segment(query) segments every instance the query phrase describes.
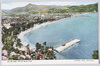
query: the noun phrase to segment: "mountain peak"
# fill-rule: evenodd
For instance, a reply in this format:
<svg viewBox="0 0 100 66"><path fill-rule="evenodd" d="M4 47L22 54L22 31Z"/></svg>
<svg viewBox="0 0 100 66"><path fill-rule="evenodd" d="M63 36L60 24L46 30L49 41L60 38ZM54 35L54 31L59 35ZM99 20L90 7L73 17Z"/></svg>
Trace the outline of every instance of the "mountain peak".
<svg viewBox="0 0 100 66"><path fill-rule="evenodd" d="M28 3L30 4L26 5L27 6L33 6L35 4Z"/></svg>

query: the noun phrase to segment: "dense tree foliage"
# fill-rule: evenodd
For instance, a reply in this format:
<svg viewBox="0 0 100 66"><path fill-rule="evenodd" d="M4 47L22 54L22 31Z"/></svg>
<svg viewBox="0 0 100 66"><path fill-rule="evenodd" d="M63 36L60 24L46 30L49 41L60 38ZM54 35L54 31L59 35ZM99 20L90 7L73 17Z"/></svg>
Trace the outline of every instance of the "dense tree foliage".
<svg viewBox="0 0 100 66"><path fill-rule="evenodd" d="M98 50L94 50L92 56L93 59L98 59L99 56L97 55L99 55Z"/></svg>
<svg viewBox="0 0 100 66"><path fill-rule="evenodd" d="M43 54L48 58L46 59L51 60L56 59L55 54L55 53L52 47L49 47L50 48L53 50L48 50L48 47L47 48L46 46L46 42L44 42L43 45L42 45L38 43L36 43L36 51L40 51L42 55ZM39 57L36 58L39 59ZM44 49L43 50L43 48L44 48Z"/></svg>
<svg viewBox="0 0 100 66"><path fill-rule="evenodd" d="M20 56L12 56L11 58L10 53L14 51L15 52L19 54L25 55L25 51L23 51L19 52L21 51L16 48L15 50L14 45L17 47L21 48L23 45L21 42L21 40L16 36L22 31L24 31L32 27L34 27L35 24L40 24L48 21L50 20L44 19L37 18L39 19L35 22L31 22L23 23L25 22L20 23L16 23L10 24L11 26L8 30L4 25L2 28L2 42L3 46L2 50L7 50L8 51L8 55L6 57L10 60L14 60L12 59L17 60L18 60L18 57ZM46 46L46 42L44 42L43 45L42 45L38 43L36 43L36 50L37 52L40 48L41 51L41 54L46 54L48 52ZM29 43L26 47L28 52L27 54L31 55L30 48L29 47ZM37 57L33 57L33 59L35 59L39 60L41 58L39 57L35 58ZM23 60L23 58L19 58L22 60ZM55 57L52 58L55 59ZM25 59L28 60L28 58Z"/></svg>

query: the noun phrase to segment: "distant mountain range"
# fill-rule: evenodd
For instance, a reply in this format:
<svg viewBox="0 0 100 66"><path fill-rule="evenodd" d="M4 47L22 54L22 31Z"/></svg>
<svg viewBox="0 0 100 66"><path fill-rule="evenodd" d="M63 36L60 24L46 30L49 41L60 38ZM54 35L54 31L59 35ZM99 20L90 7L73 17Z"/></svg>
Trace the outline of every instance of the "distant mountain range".
<svg viewBox="0 0 100 66"><path fill-rule="evenodd" d="M13 9L7 12L10 13L24 13L36 11L42 10L46 10L54 8L61 8L62 6L49 5L37 5L33 4L29 4L23 7L18 7Z"/></svg>
<svg viewBox="0 0 100 66"><path fill-rule="evenodd" d="M49 5L41 5L29 4L23 7L18 7L11 10L2 10L3 12L8 13L12 13L19 14L28 13L32 14L30 13L40 13L38 12L45 13L63 13L76 12L93 12L95 10L97 13L98 11L98 3L94 3L96 4L81 5L75 6L63 6Z"/></svg>
<svg viewBox="0 0 100 66"><path fill-rule="evenodd" d="M10 10L6 9L2 9L3 12L8 12Z"/></svg>

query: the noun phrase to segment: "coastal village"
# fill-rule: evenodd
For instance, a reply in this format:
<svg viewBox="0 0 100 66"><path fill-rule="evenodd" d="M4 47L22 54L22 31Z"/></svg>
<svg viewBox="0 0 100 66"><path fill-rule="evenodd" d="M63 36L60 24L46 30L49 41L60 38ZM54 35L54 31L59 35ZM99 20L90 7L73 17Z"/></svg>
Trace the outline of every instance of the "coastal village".
<svg viewBox="0 0 100 66"><path fill-rule="evenodd" d="M46 21L44 20L49 21L59 20L65 18L70 17L74 14L70 13L39 13L37 14L18 14L20 15L14 14L8 14L4 15L6 14L2 15L2 23L5 24L10 24L8 23L12 24L15 23L13 24L18 23L25 23L36 22L40 20Z"/></svg>
<svg viewBox="0 0 100 66"><path fill-rule="evenodd" d="M59 13L42 13L40 12L32 14L27 13L23 14L19 14L9 13L5 14L7 13L2 13L1 21L2 33L2 45L1 43L2 49L2 60L56 60L55 51L54 47L47 46L47 42L45 40L44 43L41 44L37 42L35 45L34 43L35 47L31 46L29 45L31 44L24 43L22 40L22 39L24 35L32 30L36 29L42 26L43 26L56 22L58 20L65 19L63 18L68 18L74 16L76 16L83 13L90 12L90 11L82 12L81 11L80 7L78 6L75 7L79 7L80 10L79 11L77 10L79 9L75 10L79 12L74 12L73 13L73 9L72 10L72 12L70 12L68 13L66 9L64 13L60 12L61 13L57 12ZM64 47L65 48L66 48L65 45L67 44L63 44L61 49ZM61 11L61 9L57 9L57 11ZM78 42L81 40L76 40L74 41ZM93 9L91 9L91 11L92 12L95 10ZM70 8L70 9L74 7L73 6L68 8ZM83 7L85 7L84 5ZM57 49L59 49L58 47Z"/></svg>
<svg viewBox="0 0 100 66"><path fill-rule="evenodd" d="M36 48L32 47L28 44L23 44L22 40L19 38L18 37L19 34L23 31L25 31L31 28L32 27L34 27L34 25L43 23L50 22L66 18L71 17L72 15L68 13L64 13L60 14L62 13L48 14L50 13L46 14L42 14L38 13L40 14L24 14L20 15L12 14L8 15L7 13L7 15L3 15L2 18L2 37L6 37L7 38L2 38L3 41L7 40L6 41L8 42L1 42L3 43L2 46L2 59L5 60L14 60L12 59L17 60L43 60L56 59L54 49L53 47L48 47L46 46L46 42L43 43L43 45L38 43L36 43ZM5 47L9 44L7 44L10 40L11 44L12 45L10 45L7 47ZM12 48L7 48L9 47L10 47ZM10 51L7 51L8 50Z"/></svg>

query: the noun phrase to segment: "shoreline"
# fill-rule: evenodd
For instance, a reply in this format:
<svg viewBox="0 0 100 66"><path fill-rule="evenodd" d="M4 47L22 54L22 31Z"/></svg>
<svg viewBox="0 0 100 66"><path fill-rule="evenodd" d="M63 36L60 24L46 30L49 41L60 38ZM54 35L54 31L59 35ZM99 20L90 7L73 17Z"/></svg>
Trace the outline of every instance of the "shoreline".
<svg viewBox="0 0 100 66"><path fill-rule="evenodd" d="M21 31L21 33L16 36L22 41L20 42L24 45L20 48L17 49L21 50L27 50L25 48L27 47L25 46L29 44L27 43L22 40L25 34L29 33L29 32L39 28L43 26L45 26L56 22L67 18L64 18L59 20L53 21L50 22L50 21L40 24L34 24L34 26L29 29L25 30L26 31ZM30 45L30 49L35 49L35 47L31 46ZM15 47L15 46L14 45L14 47Z"/></svg>
<svg viewBox="0 0 100 66"><path fill-rule="evenodd" d="M26 45L28 45L28 43L27 43L22 40L25 34L29 33L29 32L39 28L43 26L45 26L59 21L62 20L66 19L67 18L63 18L55 21L50 21L40 24L34 24L34 26L24 31L20 31L22 32L16 36L22 41L20 42L24 45L20 48L17 48L21 50L26 50ZM34 49L33 48L35 49L35 47L31 46L30 45L30 49ZM86 13L80 13L83 14L88 14ZM76 14L79 15L81 14ZM73 16L75 16L74 14ZM72 17L72 16L71 15L71 17ZM69 17L68 16L68 18L69 18ZM14 47L15 47L15 46L14 45Z"/></svg>

